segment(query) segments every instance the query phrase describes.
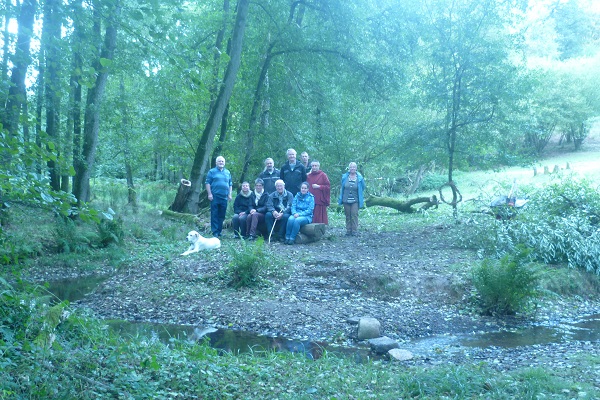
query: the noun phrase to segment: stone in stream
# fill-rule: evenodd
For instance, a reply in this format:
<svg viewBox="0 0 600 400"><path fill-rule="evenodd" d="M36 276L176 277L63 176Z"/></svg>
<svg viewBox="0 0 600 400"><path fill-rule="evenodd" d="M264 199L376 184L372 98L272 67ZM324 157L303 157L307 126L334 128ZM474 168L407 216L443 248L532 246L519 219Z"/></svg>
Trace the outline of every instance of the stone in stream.
<svg viewBox="0 0 600 400"><path fill-rule="evenodd" d="M399 346L398 342L388 337L384 336L374 339L370 339L368 342L373 352L380 355L385 354L392 349L398 348Z"/></svg>
<svg viewBox="0 0 600 400"><path fill-rule="evenodd" d="M358 339L361 340L376 338L381 336L380 330L381 326L380 322L374 318L366 317L368 318L360 318L358 325Z"/></svg>

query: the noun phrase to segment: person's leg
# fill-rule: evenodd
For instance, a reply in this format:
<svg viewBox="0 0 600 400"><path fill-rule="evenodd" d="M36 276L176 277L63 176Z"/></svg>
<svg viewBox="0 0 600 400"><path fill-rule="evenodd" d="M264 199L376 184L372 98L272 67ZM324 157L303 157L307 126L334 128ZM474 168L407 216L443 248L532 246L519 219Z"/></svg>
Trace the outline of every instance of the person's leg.
<svg viewBox="0 0 600 400"><path fill-rule="evenodd" d="M295 241L296 237L298 234L302 226L307 225L309 222L308 218L304 217L299 217L295 219L289 239L291 242ZM292 218L291 216L290 219ZM289 226L289 221L288 224Z"/></svg>
<svg viewBox="0 0 600 400"><path fill-rule="evenodd" d="M216 198L212 198L214 199L210 202L210 211L211 233L212 231L213 236L217 237L219 233L218 212L218 201Z"/></svg>
<svg viewBox="0 0 600 400"><path fill-rule="evenodd" d="M232 224L235 238L239 238L240 236L240 218L238 214L234 214L232 220Z"/></svg>
<svg viewBox="0 0 600 400"><path fill-rule="evenodd" d="M285 239L287 240L285 241L290 240L292 231L293 230L294 222L296 218L294 216L290 216L287 221L286 226Z"/></svg>
<svg viewBox="0 0 600 400"><path fill-rule="evenodd" d="M223 198L218 200L218 234L220 237L222 233L222 229L226 214L227 206L227 198Z"/></svg>
<svg viewBox="0 0 600 400"><path fill-rule="evenodd" d="M279 221L280 226L278 227L281 240L284 240L285 238L287 224L288 218L289 220L290 215L286 214L285 213Z"/></svg>
<svg viewBox="0 0 600 400"><path fill-rule="evenodd" d="M358 212L359 210L358 203L354 203L350 206L352 206L351 211L351 217L352 235L357 235L358 225Z"/></svg>
<svg viewBox="0 0 600 400"><path fill-rule="evenodd" d="M253 221L257 219L256 214L257 213L253 214L250 214L246 220L246 232L248 236L255 236L255 234L251 233L256 231L256 227L253 231L252 228Z"/></svg>
<svg viewBox="0 0 600 400"><path fill-rule="evenodd" d="M351 214L352 204L348 204L344 203L343 205L344 207L346 226L346 235L348 235L348 236L352 234L352 229Z"/></svg>
<svg viewBox="0 0 600 400"><path fill-rule="evenodd" d="M247 225L248 214L244 214L243 216L239 218L239 228L241 236L245 238L247 237L247 232L248 232L246 227Z"/></svg>

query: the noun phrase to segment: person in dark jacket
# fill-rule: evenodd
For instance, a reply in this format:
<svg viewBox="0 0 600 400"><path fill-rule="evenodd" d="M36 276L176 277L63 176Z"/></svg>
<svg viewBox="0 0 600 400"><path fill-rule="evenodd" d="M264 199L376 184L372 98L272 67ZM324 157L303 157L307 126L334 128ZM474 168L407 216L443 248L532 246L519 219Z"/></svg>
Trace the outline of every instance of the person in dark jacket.
<svg viewBox="0 0 600 400"><path fill-rule="evenodd" d="M288 162L281 167L280 172L280 179L284 181L286 190L292 193L293 196L300 191L301 184L306 181L307 172L303 164L296 161L296 151L290 147L287 151Z"/></svg>
<svg viewBox="0 0 600 400"><path fill-rule="evenodd" d="M269 233L273 231L275 225L278 226L276 239L282 242L285 241L285 234L287 221L291 213L291 208L293 200L293 195L285 189L285 184L282 180L278 180L275 185L277 190L269 195L267 203L267 212L265 216L267 227Z"/></svg>
<svg viewBox="0 0 600 400"><path fill-rule="evenodd" d="M275 184L276 180L280 179L280 170L274 167L274 162L272 158L266 158L264 162L265 167L263 171L259 174L258 178L263 180L264 189L267 195L272 194L275 190Z"/></svg>
<svg viewBox="0 0 600 400"><path fill-rule="evenodd" d="M246 220L246 227L249 240L255 240L257 237L257 230L260 223L265 221L265 215L267 212L267 206L269 194L264 189L264 181L260 178L255 179L255 188L251 195L251 208L247 219Z"/></svg>
<svg viewBox="0 0 600 400"><path fill-rule="evenodd" d="M233 207L234 211L232 222L234 233L234 238L239 239L247 236L246 233L247 219L251 209L252 203L250 187L249 182L243 182L241 190L235 198Z"/></svg>

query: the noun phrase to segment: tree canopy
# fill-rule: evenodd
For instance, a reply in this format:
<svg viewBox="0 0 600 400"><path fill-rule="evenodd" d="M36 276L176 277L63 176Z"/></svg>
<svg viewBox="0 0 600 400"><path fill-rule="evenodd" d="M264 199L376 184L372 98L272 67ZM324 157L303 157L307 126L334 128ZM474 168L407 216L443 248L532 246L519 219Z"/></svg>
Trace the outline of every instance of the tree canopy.
<svg viewBox="0 0 600 400"><path fill-rule="evenodd" d="M264 157L273 157L277 165L283 164L287 147L308 152L332 177L342 172L350 161L356 161L364 174L373 178L419 170L425 165L442 166L451 182L453 169L467 165L474 167L501 163L509 158L540 155L551 134L581 143L592 118L600 114L598 81L600 57L597 29L600 17L587 0L570 0L556 5L538 1L510 0L431 0L283 1L209 0L199 3L178 1L96 0L85 1L26 0L2 3L1 68L2 175L13 180L33 172L46 176L53 191L72 192L80 205L90 199L89 179L95 176L126 177L131 187L137 179L164 179L174 183L190 178L195 186L187 210L197 210L203 176L217 153L224 155L235 180L252 180L262 169ZM21 154L33 145L48 157L24 161ZM8 199L15 186L2 183L2 195ZM241 13L245 13L243 27L239 26Z"/></svg>

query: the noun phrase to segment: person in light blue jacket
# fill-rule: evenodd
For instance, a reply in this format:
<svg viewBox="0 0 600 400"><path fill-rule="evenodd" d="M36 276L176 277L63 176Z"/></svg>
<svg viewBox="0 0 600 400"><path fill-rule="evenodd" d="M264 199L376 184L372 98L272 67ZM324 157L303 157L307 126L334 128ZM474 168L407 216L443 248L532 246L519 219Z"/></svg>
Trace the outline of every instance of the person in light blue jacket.
<svg viewBox="0 0 600 400"><path fill-rule="evenodd" d="M285 242L283 243L290 245L294 244L296 237L302 226L306 225L312 222L315 203L314 196L309 191L309 185L307 182L303 182L300 187L300 191L295 196L292 203L291 214L288 219L286 227Z"/></svg>
<svg viewBox="0 0 600 400"><path fill-rule="evenodd" d="M348 167L348 172L342 175L340 195L338 201L338 205L343 205L346 218L346 236L357 236L358 224L358 209L364 207L364 199L365 181L362 175L357 172L357 165L355 162L351 162Z"/></svg>

